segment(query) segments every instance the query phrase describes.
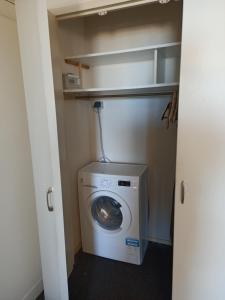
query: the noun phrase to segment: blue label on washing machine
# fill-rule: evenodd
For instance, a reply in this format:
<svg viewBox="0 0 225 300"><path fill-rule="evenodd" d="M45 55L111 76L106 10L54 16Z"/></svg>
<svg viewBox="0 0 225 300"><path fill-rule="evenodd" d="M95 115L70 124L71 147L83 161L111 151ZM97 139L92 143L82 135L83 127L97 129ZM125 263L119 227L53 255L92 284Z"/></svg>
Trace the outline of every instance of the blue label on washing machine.
<svg viewBox="0 0 225 300"><path fill-rule="evenodd" d="M130 238L126 238L126 245L128 246L139 247L140 245L140 244L139 240Z"/></svg>

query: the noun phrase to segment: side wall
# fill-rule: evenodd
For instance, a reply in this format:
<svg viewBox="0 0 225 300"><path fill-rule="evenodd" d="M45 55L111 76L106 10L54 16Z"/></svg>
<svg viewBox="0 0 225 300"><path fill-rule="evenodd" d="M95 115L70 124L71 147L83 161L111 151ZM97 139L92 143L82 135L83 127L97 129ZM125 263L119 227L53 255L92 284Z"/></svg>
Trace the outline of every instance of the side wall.
<svg viewBox="0 0 225 300"><path fill-rule="evenodd" d="M81 246L79 213L77 193L77 178L76 173L78 169L91 160L90 154L91 155L89 122L88 119L90 115L88 103L85 102L78 104L74 101L72 101L66 105L64 99L62 89L62 79L63 57L58 37L58 27L54 16L49 12L49 21L51 48L53 71L55 94L59 144L61 176L63 199L64 220L68 275L70 274L73 268L74 260L74 254L79 250ZM65 128L71 128L68 130Z"/></svg>
<svg viewBox="0 0 225 300"><path fill-rule="evenodd" d="M1 268L0 275L0 298L6 300L30 300L35 299L42 289L40 256L35 205L33 181L30 146L29 142L24 95L19 53L16 23L15 19L11 19L15 16L13 5L1 0L0 5L0 63L1 67L0 76L0 89L1 93L0 100L0 169L0 234L1 240L0 263Z"/></svg>

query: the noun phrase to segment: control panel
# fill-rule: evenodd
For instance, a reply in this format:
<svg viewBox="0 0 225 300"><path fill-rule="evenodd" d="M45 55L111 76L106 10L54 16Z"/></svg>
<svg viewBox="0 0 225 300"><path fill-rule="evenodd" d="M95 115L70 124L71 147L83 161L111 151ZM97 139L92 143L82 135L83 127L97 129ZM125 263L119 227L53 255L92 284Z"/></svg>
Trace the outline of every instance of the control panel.
<svg viewBox="0 0 225 300"><path fill-rule="evenodd" d="M122 186L129 187L131 186L131 181L129 181L119 180L118 182L118 186Z"/></svg>
<svg viewBox="0 0 225 300"><path fill-rule="evenodd" d="M83 186L89 187L92 188L109 189L116 188L130 188L137 189L139 184L137 179L135 178L129 178L129 179L121 177L122 178L115 177L95 176L85 176L82 180Z"/></svg>

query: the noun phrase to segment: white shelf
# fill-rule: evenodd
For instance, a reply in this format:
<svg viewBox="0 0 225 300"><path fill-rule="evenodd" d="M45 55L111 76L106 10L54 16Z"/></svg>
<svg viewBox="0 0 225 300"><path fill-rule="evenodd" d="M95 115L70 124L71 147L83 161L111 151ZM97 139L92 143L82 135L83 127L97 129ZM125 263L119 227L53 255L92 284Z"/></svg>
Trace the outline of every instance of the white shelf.
<svg viewBox="0 0 225 300"><path fill-rule="evenodd" d="M118 88L98 88L76 89L70 89L64 90L64 94L73 96L76 98L91 97L106 96L110 97L111 96L127 96L131 95L136 96L146 96L150 94L167 93L173 92L178 90L179 83L171 83L169 84L158 84L148 85L138 86Z"/></svg>
<svg viewBox="0 0 225 300"><path fill-rule="evenodd" d="M179 42L176 42L172 43L162 44L156 45L152 45L144 47L126 49L122 50L118 50L109 52L105 52L93 53L83 54L72 56L66 57L67 60L70 60L75 62L79 61L81 63L85 64L94 65L101 62L104 63L108 59L110 59L110 57L121 56L125 56L129 59L133 59L133 57L138 55L141 60L142 56L144 59L151 51L159 49L158 50L165 48L172 48L176 47L180 48L181 43Z"/></svg>
<svg viewBox="0 0 225 300"><path fill-rule="evenodd" d="M91 67L80 72L84 88L78 89L65 89L63 94L72 96L76 98L88 98L100 96L105 97L126 96L142 96L150 94L169 93L178 90L180 55L180 42L171 43L121 50L72 56L65 58L72 64L80 63Z"/></svg>

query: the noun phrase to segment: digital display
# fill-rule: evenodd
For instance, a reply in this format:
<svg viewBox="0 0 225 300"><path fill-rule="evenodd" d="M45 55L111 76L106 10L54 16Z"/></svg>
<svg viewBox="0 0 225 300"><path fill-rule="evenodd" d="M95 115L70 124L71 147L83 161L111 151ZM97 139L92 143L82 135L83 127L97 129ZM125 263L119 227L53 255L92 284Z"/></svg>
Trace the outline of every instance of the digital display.
<svg viewBox="0 0 225 300"><path fill-rule="evenodd" d="M120 186L130 187L131 186L131 182L129 181L120 181L119 179L118 184Z"/></svg>

